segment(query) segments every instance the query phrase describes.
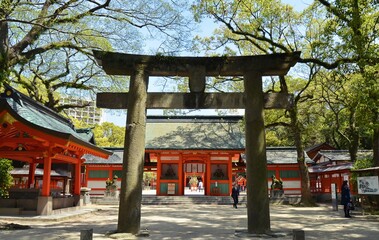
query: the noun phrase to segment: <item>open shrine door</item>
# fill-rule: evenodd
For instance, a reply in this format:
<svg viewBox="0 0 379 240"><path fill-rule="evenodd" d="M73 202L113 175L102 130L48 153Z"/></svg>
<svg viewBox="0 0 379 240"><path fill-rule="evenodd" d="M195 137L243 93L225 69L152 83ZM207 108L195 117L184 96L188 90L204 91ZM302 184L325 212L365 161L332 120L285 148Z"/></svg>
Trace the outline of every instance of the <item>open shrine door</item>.
<svg viewBox="0 0 379 240"><path fill-rule="evenodd" d="M206 165L204 161L200 160L188 160L183 163L184 179L183 177L184 185L184 195L205 195L206 189Z"/></svg>

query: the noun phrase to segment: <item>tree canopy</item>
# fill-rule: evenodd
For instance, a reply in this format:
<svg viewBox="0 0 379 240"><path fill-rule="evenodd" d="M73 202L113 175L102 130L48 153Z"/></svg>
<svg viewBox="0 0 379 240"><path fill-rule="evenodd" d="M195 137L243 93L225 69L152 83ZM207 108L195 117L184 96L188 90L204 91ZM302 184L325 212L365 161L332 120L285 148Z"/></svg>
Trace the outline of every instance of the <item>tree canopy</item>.
<svg viewBox="0 0 379 240"><path fill-rule="evenodd" d="M149 35L160 39L157 43L156 51L179 51L186 42L187 31L190 25L183 15L181 9L186 5L185 1L145 0L131 1L101 0L92 1L76 0L61 0L57 1L45 0L2 0L0 4L0 84L4 82L17 86L37 101L41 102L50 108L58 111L73 106L64 106L59 104L59 94L67 94L78 97L89 97L91 93L106 89L126 89L125 78L121 78L105 76L101 70L96 66L96 62L92 54L92 49L99 49L111 51L120 51L143 52L143 40ZM145 29L143 33L137 29Z"/></svg>
<svg viewBox="0 0 379 240"><path fill-rule="evenodd" d="M293 89L289 91L295 94L295 100L301 104L296 106L298 112L302 105L307 106L317 103L319 116L317 117L309 111L296 113L302 123L299 127L303 134L309 133L303 138L303 144L310 143L309 139L314 138L315 126L319 132L325 133L325 139L337 145L349 149L353 159L359 147L373 147L375 158L378 159L379 137L378 110L379 100L378 95L379 49L378 40L379 18L378 3L374 1L327 1L321 0L309 1L310 5L297 12L294 7L279 0L260 0L256 1L246 0L203 0L192 6L193 11L199 22L205 17L210 17L219 23L220 27L216 29L212 36L199 39L205 50L211 54L238 54L245 55L300 51L302 52L300 63L295 67L297 78L301 82L309 82L307 87L312 86L312 91L302 88ZM268 91L288 91L289 77L280 77L275 79L271 78L266 86ZM276 132L279 125L286 126L289 122L284 119L276 117L276 122L268 123ZM273 137L276 133L267 132L269 137ZM277 114L270 113L272 121ZM276 141L278 145L284 141ZM306 126L304 120L308 122ZM315 124L310 124L310 120Z"/></svg>

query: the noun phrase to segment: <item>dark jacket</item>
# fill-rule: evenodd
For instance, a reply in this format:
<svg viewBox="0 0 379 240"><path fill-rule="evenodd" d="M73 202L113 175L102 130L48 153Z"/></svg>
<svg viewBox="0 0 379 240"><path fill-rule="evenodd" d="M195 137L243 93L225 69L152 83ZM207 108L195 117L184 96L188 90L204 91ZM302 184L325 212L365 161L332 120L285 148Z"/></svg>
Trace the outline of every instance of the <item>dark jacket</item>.
<svg viewBox="0 0 379 240"><path fill-rule="evenodd" d="M350 190L348 186L346 184L343 188L342 186L341 193L341 204L344 205L350 202Z"/></svg>
<svg viewBox="0 0 379 240"><path fill-rule="evenodd" d="M238 187L236 188L234 187L233 186L231 195L233 198L237 198L239 195L239 188Z"/></svg>

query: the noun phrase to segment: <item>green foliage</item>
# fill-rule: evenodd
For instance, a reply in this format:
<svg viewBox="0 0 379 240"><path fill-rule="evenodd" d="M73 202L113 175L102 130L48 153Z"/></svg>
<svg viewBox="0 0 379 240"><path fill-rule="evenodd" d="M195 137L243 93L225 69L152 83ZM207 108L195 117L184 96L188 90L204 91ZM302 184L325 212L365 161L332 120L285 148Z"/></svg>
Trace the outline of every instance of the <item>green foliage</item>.
<svg viewBox="0 0 379 240"><path fill-rule="evenodd" d="M99 91L127 91L127 77L108 76L99 67L93 55L93 49L97 50L142 53L143 42L146 38L140 28L149 28L145 33L154 37L154 43L163 51L169 49L177 51L185 45L190 27L190 21L182 13L187 1L138 0L134 1L102 1L98 2L90 1L29 1L25 0L17 1L0 1L0 83L7 81L18 89L25 89L26 94L57 112L70 107L60 105L60 98L58 94L75 95L81 98L89 98Z"/></svg>
<svg viewBox="0 0 379 240"><path fill-rule="evenodd" d="M354 163L353 168L355 170L359 169L363 169L373 167L373 162L372 158L370 159L359 159Z"/></svg>
<svg viewBox="0 0 379 240"><path fill-rule="evenodd" d="M12 185L13 181L13 177L11 176L10 172L13 168L12 165L12 161L7 159L2 158L1 160L0 158L0 198L8 198L9 196L8 190Z"/></svg>
<svg viewBox="0 0 379 240"><path fill-rule="evenodd" d="M100 124L96 124L94 127L89 125L84 122L80 121L77 119L73 118L72 120L74 124L75 128L93 128L93 132L95 140L96 145L100 147L123 147L124 145L125 131L125 127L121 127L109 122L104 122Z"/></svg>
<svg viewBox="0 0 379 240"><path fill-rule="evenodd" d="M96 144L101 147L120 147L124 146L125 131L125 127L121 127L109 122L103 122L103 123L99 125L95 125L94 131Z"/></svg>

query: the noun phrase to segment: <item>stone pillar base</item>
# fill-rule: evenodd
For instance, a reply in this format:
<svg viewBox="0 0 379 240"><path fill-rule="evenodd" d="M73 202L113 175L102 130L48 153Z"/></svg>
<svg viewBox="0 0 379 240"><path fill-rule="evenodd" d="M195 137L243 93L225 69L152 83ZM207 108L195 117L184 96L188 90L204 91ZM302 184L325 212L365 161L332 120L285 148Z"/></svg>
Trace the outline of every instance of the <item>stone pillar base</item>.
<svg viewBox="0 0 379 240"><path fill-rule="evenodd" d="M40 215L51 215L53 210L53 200L51 196L40 196L38 197L37 210L37 214Z"/></svg>

